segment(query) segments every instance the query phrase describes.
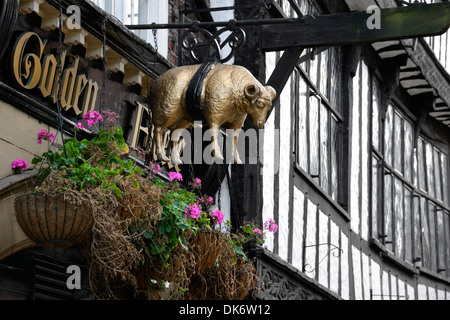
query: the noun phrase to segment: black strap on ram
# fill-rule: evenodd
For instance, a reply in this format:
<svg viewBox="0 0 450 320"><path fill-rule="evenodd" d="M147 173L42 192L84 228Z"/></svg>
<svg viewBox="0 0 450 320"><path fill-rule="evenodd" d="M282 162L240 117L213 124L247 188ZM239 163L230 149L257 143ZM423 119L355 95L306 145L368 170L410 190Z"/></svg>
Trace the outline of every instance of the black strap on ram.
<svg viewBox="0 0 450 320"><path fill-rule="evenodd" d="M201 101L201 95L204 81L209 72L214 64L218 62L215 60L209 60L203 63L202 63L200 67L189 82L188 87L186 93L186 108L189 114L193 119L195 121L200 121L205 122L205 119Z"/></svg>

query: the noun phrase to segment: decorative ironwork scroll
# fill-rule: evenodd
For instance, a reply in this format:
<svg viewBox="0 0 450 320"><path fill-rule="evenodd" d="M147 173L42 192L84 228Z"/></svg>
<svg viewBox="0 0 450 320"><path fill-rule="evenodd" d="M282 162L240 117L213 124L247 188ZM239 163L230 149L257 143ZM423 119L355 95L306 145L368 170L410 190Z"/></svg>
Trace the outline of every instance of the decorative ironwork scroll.
<svg viewBox="0 0 450 320"><path fill-rule="evenodd" d="M188 52L190 58L197 63L201 63L210 60L216 60L225 63L232 59L235 53L246 41L246 34L244 30L238 27L231 21L229 25L221 29L214 34L203 28L194 23L192 28L188 29L183 35L181 41L181 45L184 50ZM222 55L227 44L231 51L223 58ZM229 33L225 40L220 39L222 35L226 35Z"/></svg>
<svg viewBox="0 0 450 320"><path fill-rule="evenodd" d="M331 247L333 247L328 250L327 254L323 257L322 258L317 265L318 266L319 266L332 252L334 257L340 257L343 252L343 250L339 247L333 244L329 243L323 243L321 244L305 246L305 248L312 247L316 247L326 245ZM305 264L303 267L303 272L308 273L312 273L318 268L314 268L309 264Z"/></svg>

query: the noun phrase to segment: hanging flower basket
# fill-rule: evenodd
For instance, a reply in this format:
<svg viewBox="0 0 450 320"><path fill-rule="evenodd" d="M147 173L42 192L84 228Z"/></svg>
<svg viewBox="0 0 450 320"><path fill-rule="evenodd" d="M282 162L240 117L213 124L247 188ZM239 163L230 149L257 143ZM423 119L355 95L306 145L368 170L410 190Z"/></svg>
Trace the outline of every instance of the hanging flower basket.
<svg viewBox="0 0 450 320"><path fill-rule="evenodd" d="M195 236L192 241L191 247L193 251L195 257L196 263L196 271L200 272L207 269L212 266L217 259L220 253L221 249L221 239L219 233L215 231L200 231Z"/></svg>
<svg viewBox="0 0 450 320"><path fill-rule="evenodd" d="M85 239L91 231L93 223L93 216L91 206L83 203L79 204L75 204L68 201L64 198L64 194L51 195L42 193L23 194L15 199L15 207L17 220L23 231L28 237L39 245L50 247L68 247Z"/></svg>

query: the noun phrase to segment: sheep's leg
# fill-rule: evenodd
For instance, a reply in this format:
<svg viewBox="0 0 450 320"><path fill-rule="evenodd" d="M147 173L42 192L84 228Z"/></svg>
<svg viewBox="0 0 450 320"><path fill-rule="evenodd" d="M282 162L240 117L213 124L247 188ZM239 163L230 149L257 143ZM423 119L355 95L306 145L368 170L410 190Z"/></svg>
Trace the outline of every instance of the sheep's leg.
<svg viewBox="0 0 450 320"><path fill-rule="evenodd" d="M168 158L165 154L162 145L162 131L163 131L161 127L155 127L154 131L155 139L155 147L157 159L160 161L167 162L170 160Z"/></svg>
<svg viewBox="0 0 450 320"><path fill-rule="evenodd" d="M187 121L183 121L178 124L177 129L172 132L171 141L172 146L171 157L171 162L175 165L182 165L183 163L180 158L180 156L181 150L178 150L179 140L181 135L183 131L184 130L190 127L191 123Z"/></svg>
<svg viewBox="0 0 450 320"><path fill-rule="evenodd" d="M211 154L216 158L220 160L224 161L224 158L220 150L220 148L218 142L218 137L220 129L220 126L216 124L211 124L210 128L211 134Z"/></svg>
<svg viewBox="0 0 450 320"><path fill-rule="evenodd" d="M240 131L239 129L235 129L233 135L233 148L232 152L233 156L233 163L236 164L242 164L242 162L239 155L237 144L239 136Z"/></svg>

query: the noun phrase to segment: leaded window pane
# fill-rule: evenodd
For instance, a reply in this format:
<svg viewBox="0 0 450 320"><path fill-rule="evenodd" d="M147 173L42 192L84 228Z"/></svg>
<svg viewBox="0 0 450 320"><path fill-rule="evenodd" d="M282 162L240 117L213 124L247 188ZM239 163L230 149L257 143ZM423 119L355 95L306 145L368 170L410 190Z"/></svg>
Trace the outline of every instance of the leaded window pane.
<svg viewBox="0 0 450 320"><path fill-rule="evenodd" d="M421 244L422 244L421 238L422 234L421 222L420 197L416 195L413 198L413 210L414 238L414 259L421 258L422 256L422 248Z"/></svg>
<svg viewBox="0 0 450 320"><path fill-rule="evenodd" d="M422 139L418 139L418 149L417 153L418 161L418 172L419 188L423 190L424 191L426 191L426 186L425 161L424 146L424 142Z"/></svg>
<svg viewBox="0 0 450 320"><path fill-rule="evenodd" d="M393 232L392 231L392 205L393 201L392 196L392 176L389 174L385 174L384 185L385 188L384 193L385 197L384 202L384 232L386 239L386 247L392 251Z"/></svg>
<svg viewBox="0 0 450 320"><path fill-rule="evenodd" d="M413 162L413 128L410 122L406 121L404 121L404 144L405 142L404 151L404 176L407 181L412 182L413 182L412 174Z"/></svg>
<svg viewBox="0 0 450 320"><path fill-rule="evenodd" d="M394 235L395 241L395 253L399 258L403 258L404 252L404 238L403 213L404 215L403 208L404 204L403 189L403 184L400 179L395 179L394 192L394 211L393 213L395 221L395 231Z"/></svg>
<svg viewBox="0 0 450 320"><path fill-rule="evenodd" d="M442 175L442 182L443 198L444 202L447 206L450 205L449 199L450 193L448 182L448 157L444 154L441 153L441 157Z"/></svg>
<svg viewBox="0 0 450 320"><path fill-rule="evenodd" d="M411 207L412 199L412 190L408 188L405 188L404 201L404 218L405 238L404 242L405 250L405 260L411 263L413 262L413 234L412 225L413 215L413 211Z"/></svg>
<svg viewBox="0 0 450 320"><path fill-rule="evenodd" d="M372 236L378 238L379 235L378 224L380 220L379 217L379 211L378 207L379 195L378 189L379 183L379 162L378 158L374 157L372 159L372 181L371 185L372 201L372 210L371 208L372 216Z"/></svg>
<svg viewBox="0 0 450 320"><path fill-rule="evenodd" d="M327 107L322 104L320 107L320 166L321 164L320 171L320 179L322 188L329 193L329 154L328 150L329 146L329 140L328 127L329 129L328 120L328 111Z"/></svg>
<svg viewBox="0 0 450 320"><path fill-rule="evenodd" d="M301 76L299 76L299 100L298 105L299 109L298 128L298 150L297 154L299 164L302 169L308 172L308 88L305 82Z"/></svg>
<svg viewBox="0 0 450 320"><path fill-rule="evenodd" d="M441 175L440 154L438 150L434 148L434 169L435 177L434 175L435 185L435 190L436 194L435 195L436 199L442 201L443 199L442 195L441 176Z"/></svg>
<svg viewBox="0 0 450 320"><path fill-rule="evenodd" d="M380 115L379 111L380 95L380 91L378 83L375 81L373 81L373 85L372 108L372 143L375 148L379 151L380 151L380 141L379 136L380 138L379 125L380 121L379 119Z"/></svg>
<svg viewBox="0 0 450 320"><path fill-rule="evenodd" d="M310 104L309 121L309 141L310 141L309 145L310 149L309 148L310 154L310 168L309 172L312 177L319 178L319 167L320 163L319 152L319 116L320 100L312 95L309 100Z"/></svg>
<svg viewBox="0 0 450 320"><path fill-rule="evenodd" d="M431 270L436 271L437 269L437 255L436 244L437 246L436 239L436 228L435 213L436 207L430 202L429 201L428 210L429 226L430 234L429 232L430 242L430 258L431 264L430 266Z"/></svg>
<svg viewBox="0 0 450 320"><path fill-rule="evenodd" d="M394 135L393 139L394 151L393 149L394 155L394 167L398 172L402 174L403 173L402 166L403 159L402 158L403 155L402 144L404 138L403 136L402 123L402 119L400 115L396 112L394 112Z"/></svg>
<svg viewBox="0 0 450 320"><path fill-rule="evenodd" d="M427 183L428 192L430 196L434 197L435 195L435 186L434 184L435 180L433 166L434 168L433 153L433 148L430 143L426 143L425 146L426 167Z"/></svg>
<svg viewBox="0 0 450 320"><path fill-rule="evenodd" d="M331 152L331 181L332 179L331 186L331 193L332 199L337 200L338 198L338 150L340 138L339 136L338 121L334 116L332 116L331 127L331 145L332 143Z"/></svg>
<svg viewBox="0 0 450 320"><path fill-rule="evenodd" d="M437 246L438 244L438 272L443 271L445 271L446 267L445 254L445 246L446 242L445 235L444 214L445 214L443 210L440 210L436 212L437 218L437 226L438 238L437 236L438 241Z"/></svg>
<svg viewBox="0 0 450 320"><path fill-rule="evenodd" d="M386 114L384 133L384 153L385 161L390 165L392 165L392 147L394 138L393 135L393 117L394 117L393 113L394 113L392 105L389 105Z"/></svg>
<svg viewBox="0 0 450 320"><path fill-rule="evenodd" d="M423 265L426 267L430 268L431 264L430 263L430 256L431 258L430 251L430 241L428 221L428 209L425 198L421 197L420 199L420 203L421 225L421 229L422 235L421 234L422 249L422 255Z"/></svg>

